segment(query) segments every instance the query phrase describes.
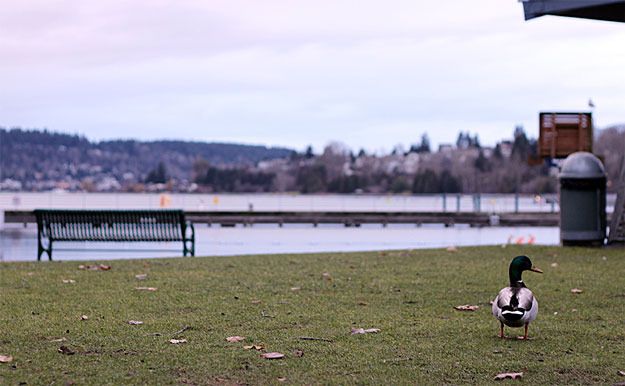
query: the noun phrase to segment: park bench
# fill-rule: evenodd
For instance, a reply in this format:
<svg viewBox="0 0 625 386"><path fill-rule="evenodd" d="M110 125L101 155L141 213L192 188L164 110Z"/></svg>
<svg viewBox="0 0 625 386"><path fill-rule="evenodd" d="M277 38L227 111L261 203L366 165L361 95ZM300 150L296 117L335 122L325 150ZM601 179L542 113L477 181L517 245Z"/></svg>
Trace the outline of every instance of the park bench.
<svg viewBox="0 0 625 386"><path fill-rule="evenodd" d="M52 243L57 242L95 241L100 242L170 242L183 241L183 255L195 256L195 234L193 224L185 220L185 216L183 210L70 210L38 209L35 212L38 230L38 261L45 251L52 261Z"/></svg>

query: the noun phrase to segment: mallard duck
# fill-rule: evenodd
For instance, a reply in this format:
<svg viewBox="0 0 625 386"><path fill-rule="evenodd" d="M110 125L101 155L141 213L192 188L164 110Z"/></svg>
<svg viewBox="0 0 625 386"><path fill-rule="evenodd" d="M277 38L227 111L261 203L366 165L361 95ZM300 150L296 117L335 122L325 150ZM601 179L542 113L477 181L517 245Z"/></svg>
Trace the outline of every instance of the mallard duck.
<svg viewBox="0 0 625 386"><path fill-rule="evenodd" d="M538 311L538 303L531 290L526 287L522 279L522 272L527 270L540 273L543 271L533 266L531 260L525 255L515 257L512 261L509 268L509 273L510 285L500 290L492 305L492 313L500 322L500 338L505 338L504 333L504 325L511 327L524 327L524 336L518 338L523 339L528 339L528 325L536 318Z"/></svg>

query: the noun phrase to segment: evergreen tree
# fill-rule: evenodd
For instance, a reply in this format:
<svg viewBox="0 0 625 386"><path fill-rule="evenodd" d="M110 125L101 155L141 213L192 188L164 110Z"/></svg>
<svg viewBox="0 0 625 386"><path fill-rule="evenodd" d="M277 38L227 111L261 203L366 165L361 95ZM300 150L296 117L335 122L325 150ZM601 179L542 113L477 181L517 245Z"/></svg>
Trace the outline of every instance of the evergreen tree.
<svg viewBox="0 0 625 386"><path fill-rule="evenodd" d="M161 161L156 168L149 172L145 180L146 183L166 183L168 178L166 168L163 162Z"/></svg>
<svg viewBox="0 0 625 386"><path fill-rule="evenodd" d="M311 145L309 145L306 149L305 154L305 158L308 159L312 159L314 156L313 149Z"/></svg>

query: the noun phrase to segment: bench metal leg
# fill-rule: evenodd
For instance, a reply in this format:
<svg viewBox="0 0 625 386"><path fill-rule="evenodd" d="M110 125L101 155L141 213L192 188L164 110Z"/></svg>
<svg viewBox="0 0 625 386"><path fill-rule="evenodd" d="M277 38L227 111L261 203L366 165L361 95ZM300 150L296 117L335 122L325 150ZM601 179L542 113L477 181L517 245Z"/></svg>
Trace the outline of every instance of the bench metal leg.
<svg viewBox="0 0 625 386"><path fill-rule="evenodd" d="M191 256L195 256L195 232L193 223L189 222L188 221L185 225L185 230L183 236L183 255L186 257L188 253ZM190 234L191 232L190 238L187 238L186 233L186 229L190 229ZM191 244L190 249L187 243Z"/></svg>
<svg viewBox="0 0 625 386"><path fill-rule="evenodd" d="M46 248L44 247L43 242L43 235L42 237L43 232L42 225L38 223L38 250L37 261L41 261L41 257L45 251L48 255L49 259L50 262L52 259L52 240L48 239L48 247Z"/></svg>

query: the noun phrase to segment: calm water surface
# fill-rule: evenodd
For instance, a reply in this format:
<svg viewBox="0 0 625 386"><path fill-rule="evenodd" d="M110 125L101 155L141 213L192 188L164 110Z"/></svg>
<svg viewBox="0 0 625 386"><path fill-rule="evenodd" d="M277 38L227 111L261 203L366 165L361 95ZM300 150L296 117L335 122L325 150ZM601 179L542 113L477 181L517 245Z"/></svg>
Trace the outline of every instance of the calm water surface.
<svg viewBox="0 0 625 386"><path fill-rule="evenodd" d="M226 227L201 225L197 224L196 228L196 256L219 256L255 254L362 251L431 248L454 246L498 245L508 243L525 243L533 239L534 244L553 245L559 244L559 229L555 227L493 227L475 228L459 225L447 228L442 225L425 225L419 226L398 224L385 227L373 223L356 228L347 228L342 225L321 225L314 227L309 224L293 224L282 227L275 225L255 225L251 227ZM181 243L75 243L56 243L53 250L54 260L92 260L182 256ZM37 253L36 225L30 225L26 228L10 223L0 234L0 261L35 261Z"/></svg>

